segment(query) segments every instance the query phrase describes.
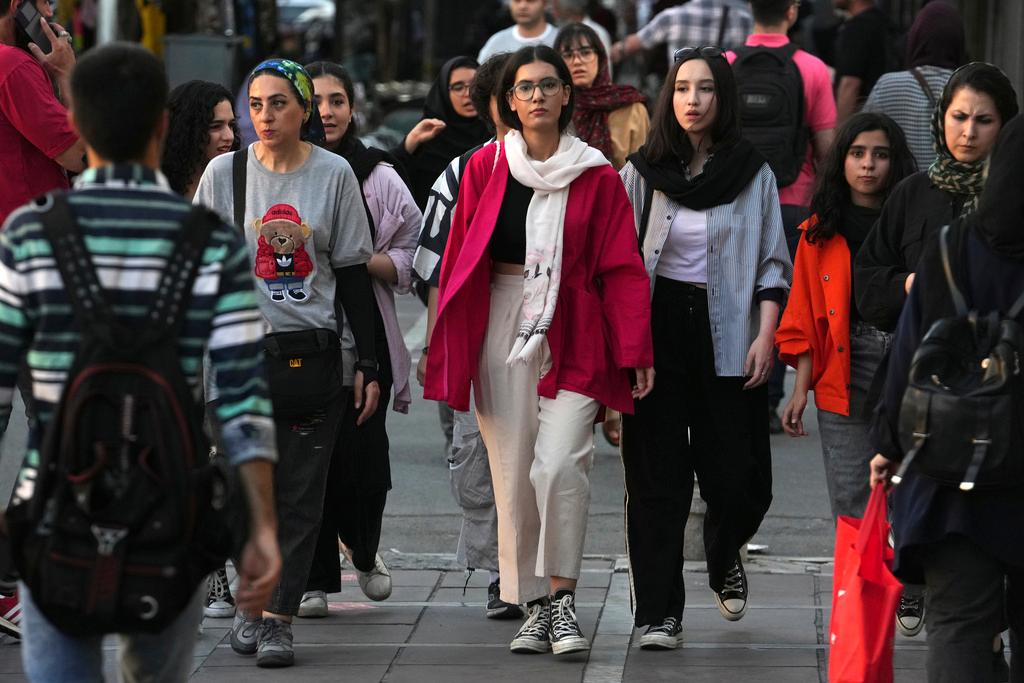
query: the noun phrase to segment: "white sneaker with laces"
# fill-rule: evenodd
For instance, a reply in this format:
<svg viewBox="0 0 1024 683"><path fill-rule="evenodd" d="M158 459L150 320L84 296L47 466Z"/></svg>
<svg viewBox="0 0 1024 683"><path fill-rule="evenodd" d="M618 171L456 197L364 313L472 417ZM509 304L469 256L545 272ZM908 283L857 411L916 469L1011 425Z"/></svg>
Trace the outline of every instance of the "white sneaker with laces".
<svg viewBox="0 0 1024 683"><path fill-rule="evenodd" d="M342 551L348 562L356 571L358 582L362 591L367 598L374 601L382 601L388 599L392 592L392 578L388 567L379 553L375 555L374 567L369 572L364 572L355 567L352 561L352 555L350 549L342 545Z"/></svg>
<svg viewBox="0 0 1024 683"><path fill-rule="evenodd" d="M296 616L303 618L323 618L328 616L328 604L325 591L308 591L303 594Z"/></svg>

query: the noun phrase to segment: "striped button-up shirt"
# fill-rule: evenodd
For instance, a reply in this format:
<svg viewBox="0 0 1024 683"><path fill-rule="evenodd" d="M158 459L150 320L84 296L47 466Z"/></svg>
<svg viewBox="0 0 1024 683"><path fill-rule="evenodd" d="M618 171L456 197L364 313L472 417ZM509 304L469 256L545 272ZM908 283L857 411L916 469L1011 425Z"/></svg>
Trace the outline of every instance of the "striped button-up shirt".
<svg viewBox="0 0 1024 683"><path fill-rule="evenodd" d="M707 290L716 375L721 376L742 376L748 351L759 331L760 319L757 309L758 293L770 289L788 290L792 280L792 265L785 242L775 177L766 162L748 185L731 203L719 205L707 210ZM654 291L655 271L660 255L680 205L660 191L655 191L643 245L643 257ZM646 181L629 162L620 173L633 206L636 223L640 226Z"/></svg>

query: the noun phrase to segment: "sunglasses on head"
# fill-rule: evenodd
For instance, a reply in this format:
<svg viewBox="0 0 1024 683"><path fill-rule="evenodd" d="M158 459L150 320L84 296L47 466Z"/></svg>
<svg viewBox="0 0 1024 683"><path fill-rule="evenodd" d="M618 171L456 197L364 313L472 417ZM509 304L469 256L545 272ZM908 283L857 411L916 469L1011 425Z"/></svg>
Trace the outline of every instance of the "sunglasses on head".
<svg viewBox="0 0 1024 683"><path fill-rule="evenodd" d="M704 58L724 57L725 53L722 48L715 46L690 46L681 48L675 51L673 56L674 62L684 61L697 56Z"/></svg>

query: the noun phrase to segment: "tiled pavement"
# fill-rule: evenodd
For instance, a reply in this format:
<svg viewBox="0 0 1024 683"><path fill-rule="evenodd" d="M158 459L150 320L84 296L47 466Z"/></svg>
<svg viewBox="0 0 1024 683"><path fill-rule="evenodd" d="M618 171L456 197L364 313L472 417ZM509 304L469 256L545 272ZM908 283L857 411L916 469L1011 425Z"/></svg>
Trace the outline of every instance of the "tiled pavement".
<svg viewBox="0 0 1024 683"><path fill-rule="evenodd" d="M579 618L594 646L590 654L565 657L511 655L506 647L518 623L486 620L483 614L487 580L484 572L472 575L464 594L464 572L422 568L394 570L394 594L387 602L370 603L361 594L353 574L345 573L343 593L330 596L331 615L324 619L297 619L294 629L297 665L287 670L259 670L253 659L236 656L227 644L228 619L206 619L202 636L197 639L194 681L229 683L272 681L416 682L531 683L575 681L600 683L631 681L814 683L827 681L825 643L831 590L830 566L819 562L752 559L748 564L752 602L744 620L728 624L717 613L702 572L686 572L688 603L684 620L685 645L676 652L652 653L638 650L629 614L628 575L622 571L622 559L590 558L585 561L577 599ZM898 683L923 681L924 635L916 640L897 639L896 678ZM0 644L0 683L23 681L17 644ZM113 647L107 651L108 668L113 666Z"/></svg>

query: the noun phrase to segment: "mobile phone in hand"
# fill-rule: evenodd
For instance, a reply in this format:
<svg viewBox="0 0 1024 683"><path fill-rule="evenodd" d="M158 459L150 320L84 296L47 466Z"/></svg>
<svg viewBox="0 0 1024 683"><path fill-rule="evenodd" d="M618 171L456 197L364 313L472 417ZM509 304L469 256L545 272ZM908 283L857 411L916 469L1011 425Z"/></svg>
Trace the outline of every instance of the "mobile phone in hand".
<svg viewBox="0 0 1024 683"><path fill-rule="evenodd" d="M40 24L42 17L33 0L28 0L21 4L15 15L17 29L31 42L36 44L45 55L52 51L52 46Z"/></svg>

